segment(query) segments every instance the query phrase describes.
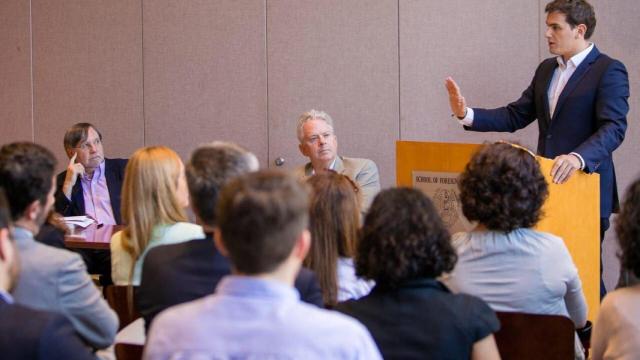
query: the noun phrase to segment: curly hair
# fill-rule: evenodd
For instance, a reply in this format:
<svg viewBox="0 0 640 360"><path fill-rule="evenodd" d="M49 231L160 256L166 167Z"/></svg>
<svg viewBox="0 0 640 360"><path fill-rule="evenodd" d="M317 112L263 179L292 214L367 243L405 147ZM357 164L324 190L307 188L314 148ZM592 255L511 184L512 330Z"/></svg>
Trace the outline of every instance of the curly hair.
<svg viewBox="0 0 640 360"><path fill-rule="evenodd" d="M444 273L452 270L457 260L457 256L450 242L450 235L439 216L437 210L429 198L419 190L408 188L392 188L380 192L374 200L365 219L357 249L356 264L357 276L375 280L378 287L395 288L409 280L419 278L435 278Z"/></svg>
<svg viewBox="0 0 640 360"><path fill-rule="evenodd" d="M528 228L534 226L542 216L541 208L548 194L548 187L539 165L534 156L525 149L504 143L486 144L475 154L467 165L458 182L463 213L468 220L477 221L491 230L507 232L520 228Z"/></svg>
<svg viewBox="0 0 640 360"><path fill-rule="evenodd" d="M640 178L630 186L626 194L623 202L621 211L616 220L616 232L618 237L618 241L621 249L619 255L621 261L621 265L624 269L632 271L636 277L640 277Z"/></svg>

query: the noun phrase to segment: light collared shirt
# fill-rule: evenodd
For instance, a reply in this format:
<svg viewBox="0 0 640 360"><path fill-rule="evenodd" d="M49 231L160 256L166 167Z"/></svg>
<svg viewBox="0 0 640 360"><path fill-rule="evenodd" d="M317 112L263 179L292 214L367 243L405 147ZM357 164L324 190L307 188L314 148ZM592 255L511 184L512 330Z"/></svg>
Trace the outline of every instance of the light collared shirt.
<svg viewBox="0 0 640 360"><path fill-rule="evenodd" d="M105 175L105 161L103 161L98 168L96 168L91 179L90 179L85 175L81 175L80 180L82 185L85 208L85 214L96 220L98 224L112 225L116 225L116 223L112 208L108 187Z"/></svg>
<svg viewBox="0 0 640 360"><path fill-rule="evenodd" d="M335 165L337 160L337 156L336 156L329 167L328 166L328 170L335 170ZM315 175L315 170L312 165L311 168L311 175Z"/></svg>
<svg viewBox="0 0 640 360"><path fill-rule="evenodd" d="M192 358L241 359L382 359L380 354L371 336L364 326L355 320L339 313L318 308L301 302L297 291L291 286L275 281L250 277L230 275L222 279L213 295L173 307L161 313L153 322L145 350L144 359Z"/></svg>
<svg viewBox="0 0 640 360"><path fill-rule="evenodd" d="M565 63L562 56L557 56L556 59L559 65L555 70L547 93L550 111L549 118L553 117L559 97L567 83L577 68L594 48L594 44L592 42L587 48L573 56ZM474 118L474 112L472 108L467 107L465 117L457 120L462 126L472 126ZM585 162L581 155L575 152L571 152L570 154L576 156L580 162L580 169L583 170L585 166Z"/></svg>
<svg viewBox="0 0 640 360"><path fill-rule="evenodd" d="M578 53L572 57L565 63L562 56L557 56L556 59L559 66L555 69L548 91L548 98L550 110L550 117L553 117L557 103L559 97L568 81L571 77L577 68L591 51L595 45L591 44L586 49Z"/></svg>

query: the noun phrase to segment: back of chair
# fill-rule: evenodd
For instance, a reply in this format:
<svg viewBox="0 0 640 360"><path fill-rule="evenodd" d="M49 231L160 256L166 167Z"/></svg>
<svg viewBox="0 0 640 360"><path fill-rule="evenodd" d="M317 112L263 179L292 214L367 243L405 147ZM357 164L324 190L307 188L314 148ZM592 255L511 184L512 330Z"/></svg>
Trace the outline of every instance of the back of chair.
<svg viewBox="0 0 640 360"><path fill-rule="evenodd" d="M137 345L121 343L117 343L119 344L115 344L115 354L117 360L138 360L142 359L143 351L143 345Z"/></svg>
<svg viewBox="0 0 640 360"><path fill-rule="evenodd" d="M120 330L141 316L135 308L135 303L133 300L134 287L124 286L109 285L104 288L104 294L109 305L117 313L120 324L119 330Z"/></svg>
<svg viewBox="0 0 640 360"><path fill-rule="evenodd" d="M535 359L560 360L571 359L575 358L575 330L573 322L568 318L563 316L502 312L496 312L501 324L501 328L495 335L496 342L502 359L507 360L513 359L522 360Z"/></svg>

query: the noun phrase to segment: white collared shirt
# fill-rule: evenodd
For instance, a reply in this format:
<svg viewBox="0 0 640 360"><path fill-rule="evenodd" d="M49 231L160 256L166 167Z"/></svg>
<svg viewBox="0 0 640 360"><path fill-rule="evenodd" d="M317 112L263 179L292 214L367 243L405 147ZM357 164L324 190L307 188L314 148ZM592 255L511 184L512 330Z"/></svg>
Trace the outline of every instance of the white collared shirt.
<svg viewBox="0 0 640 360"><path fill-rule="evenodd" d="M567 83L577 68L584 60L594 47L592 42L586 49L578 53L572 57L565 63L562 56L557 56L556 59L559 65L554 72L548 91L548 97L550 113L549 115L552 119L559 97Z"/></svg>

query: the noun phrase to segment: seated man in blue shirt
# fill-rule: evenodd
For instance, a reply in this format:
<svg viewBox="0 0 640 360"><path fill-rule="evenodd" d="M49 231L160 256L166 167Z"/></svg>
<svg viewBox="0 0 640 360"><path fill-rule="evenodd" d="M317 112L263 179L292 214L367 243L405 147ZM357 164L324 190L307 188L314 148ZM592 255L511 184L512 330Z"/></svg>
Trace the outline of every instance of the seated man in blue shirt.
<svg viewBox="0 0 640 360"><path fill-rule="evenodd" d="M11 224L8 206L2 188L0 188L0 319L0 353L3 359L94 359L93 355L74 330L72 325L63 315L34 310L14 303L13 298L9 293L15 284L19 275L19 265L18 252L11 238L10 231Z"/></svg>
<svg viewBox="0 0 640 360"><path fill-rule="evenodd" d="M380 355L368 331L354 319L301 302L298 293L293 287L294 280L309 249L311 238L307 229L309 192L294 176L278 172L264 171L245 175L234 180L224 187L217 205L218 225L214 232L215 245L231 259L232 274L222 279L213 295L171 308L158 315L151 328L144 356L145 359L164 359L176 356L184 358L255 358L322 359L381 359Z"/></svg>

